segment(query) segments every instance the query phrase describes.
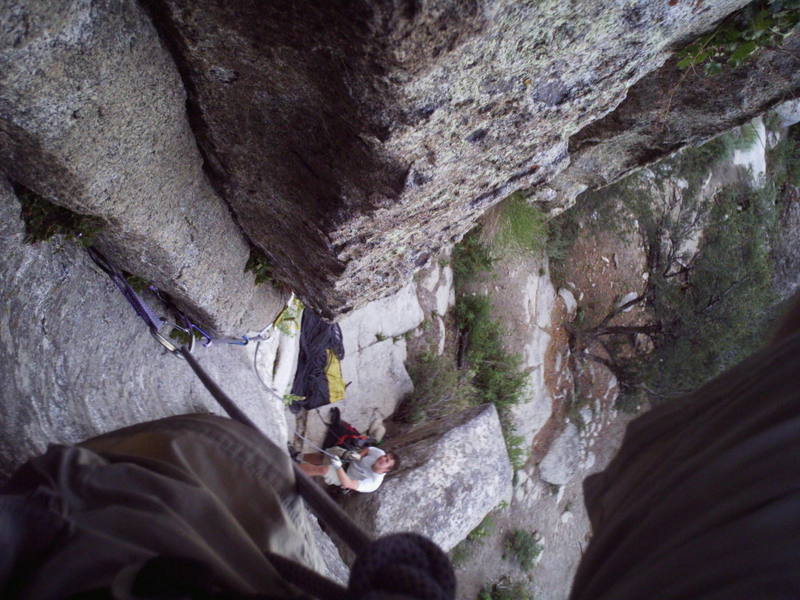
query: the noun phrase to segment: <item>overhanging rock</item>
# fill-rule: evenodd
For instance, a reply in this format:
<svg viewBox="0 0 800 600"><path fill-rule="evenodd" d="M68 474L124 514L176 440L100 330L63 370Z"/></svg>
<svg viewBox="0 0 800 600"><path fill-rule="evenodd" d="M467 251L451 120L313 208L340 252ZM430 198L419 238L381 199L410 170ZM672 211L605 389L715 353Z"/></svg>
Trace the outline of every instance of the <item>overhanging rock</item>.
<svg viewBox="0 0 800 600"><path fill-rule="evenodd" d="M412 531L428 536L446 551L453 547L481 522L485 515L502 501L509 501L512 493L512 469L508 458L496 409L490 404L465 411L422 427L388 443L388 448L397 451L404 463L398 475L388 477L376 492L367 494L353 494L345 498L345 509L364 528L378 536L393 532Z"/></svg>
<svg viewBox="0 0 800 600"><path fill-rule="evenodd" d="M705 31L748 0L706 0L702 2L634 2L481 0L425 2L370 2L146 0L161 35L172 51L188 91L192 124L212 175L249 237L272 257L279 274L292 284L306 303L327 315L342 313L395 291L444 246L460 238L486 209L511 192L544 183L567 164L567 138L614 109L637 80L662 65L676 46Z"/></svg>

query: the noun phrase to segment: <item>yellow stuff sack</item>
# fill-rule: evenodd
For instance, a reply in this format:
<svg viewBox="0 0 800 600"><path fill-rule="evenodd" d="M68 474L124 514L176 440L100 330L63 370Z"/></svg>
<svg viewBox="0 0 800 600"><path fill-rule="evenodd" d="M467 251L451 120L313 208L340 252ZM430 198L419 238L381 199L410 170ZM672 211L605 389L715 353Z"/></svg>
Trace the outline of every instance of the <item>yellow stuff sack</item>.
<svg viewBox="0 0 800 600"><path fill-rule="evenodd" d="M331 403L343 400L345 396L345 383L342 374L341 365L340 361L331 349L326 349L327 360L325 368L325 373L328 384L328 391L329 399Z"/></svg>

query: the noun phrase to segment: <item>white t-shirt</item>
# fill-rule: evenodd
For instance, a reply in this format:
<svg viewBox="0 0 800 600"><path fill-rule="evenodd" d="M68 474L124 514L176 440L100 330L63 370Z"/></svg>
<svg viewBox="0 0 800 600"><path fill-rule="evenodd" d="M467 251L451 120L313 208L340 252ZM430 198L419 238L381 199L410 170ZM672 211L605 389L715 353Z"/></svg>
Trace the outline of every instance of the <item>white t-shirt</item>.
<svg viewBox="0 0 800 600"><path fill-rule="evenodd" d="M347 469L347 473L350 478L358 481L358 492L371 492L376 490L381 484L386 474L373 472L372 467L379 457L385 455L384 451L376 447L370 447L367 454L358 461L352 462Z"/></svg>

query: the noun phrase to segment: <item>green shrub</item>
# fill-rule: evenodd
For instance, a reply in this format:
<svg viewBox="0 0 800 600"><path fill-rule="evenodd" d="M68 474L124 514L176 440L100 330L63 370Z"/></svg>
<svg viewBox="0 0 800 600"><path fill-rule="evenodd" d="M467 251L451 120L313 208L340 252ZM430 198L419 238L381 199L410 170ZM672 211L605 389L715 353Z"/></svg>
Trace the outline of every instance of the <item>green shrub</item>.
<svg viewBox="0 0 800 600"><path fill-rule="evenodd" d="M492 402L497 407L503 428L504 439L510 460L515 469L521 468L528 456L522 446L522 438L516 435L508 411L509 407L519 402L522 397L527 379L527 372L521 368L522 360L520 356L506 351L502 341L506 334L500 321L491 317L492 305L489 297L463 294L463 284L480 272L490 269L492 264L491 253L480 240L478 230L473 230L455 248L453 254L453 267L458 295L454 312L457 326L467 341L466 358L469 368L467 374L473 390L472 403ZM448 376L439 374L438 378L447 382Z"/></svg>
<svg viewBox="0 0 800 600"><path fill-rule="evenodd" d="M401 402L394 416L395 420L408 423L418 423L425 420L435 419L457 412L477 403L477 391L471 383L467 372L459 371L452 359L440 356L430 352L426 352L409 361L406 365L409 375L414 383L414 391Z"/></svg>
<svg viewBox="0 0 800 600"><path fill-rule="evenodd" d="M24 242L30 244L48 240L55 235L61 235L86 247L93 244L96 236L103 229L104 223L100 218L80 214L52 203L19 184L14 184L14 190L21 205L21 216L25 225L25 233Z"/></svg>
<svg viewBox="0 0 800 600"><path fill-rule="evenodd" d="M796 0L756 0L724 20L712 31L701 36L678 53L680 59L677 66L682 69L703 65L706 75L713 75L722 71L724 67L735 68L740 66L759 49L780 46L785 38L790 35L800 21L800 2Z"/></svg>
<svg viewBox="0 0 800 600"><path fill-rule="evenodd" d="M521 401L527 380L528 371L522 369L522 359L520 355L507 352L502 343L506 333L500 321L493 319L491 315L491 301L487 296L466 295L458 297L454 311L458 326L468 338L466 356L472 375L472 382L477 390L479 402L492 402L497 407L503 429L504 439L512 466L517 470L523 466L528 456L522 446L523 438L516 435L508 411L510 407Z"/></svg>
<svg viewBox="0 0 800 600"><path fill-rule="evenodd" d="M267 283L275 284L273 273L273 267L264 253L255 247L251 247L249 258L245 266L245 272L252 272L255 276L255 285Z"/></svg>
<svg viewBox="0 0 800 600"><path fill-rule="evenodd" d="M753 143L758 134L755 128L750 123L744 126L721 134L701 145L686 147L660 162L652 167L653 172L661 176L662 192L663 186L669 176L679 177L687 181L688 187L683 193L685 198L696 199L699 192L711 169L718 163L729 160L733 157L734 151L749 148ZM626 181L620 182L623 188L632 184L635 189L641 189L643 181L640 174L636 173ZM649 198L642 198L641 192L637 195L641 202L649 202ZM631 199L627 198L626 205L632 204Z"/></svg>
<svg viewBox="0 0 800 600"><path fill-rule="evenodd" d="M754 123L751 121L730 132L727 132L726 136L734 150L747 150L755 145L758 141L765 142L765 140L760 140L760 134Z"/></svg>
<svg viewBox="0 0 800 600"><path fill-rule="evenodd" d="M528 571L533 567L543 551L543 547L537 540L535 534L524 530L512 530L508 535L505 542L503 558L511 558L517 562L523 570Z"/></svg>
<svg viewBox="0 0 800 600"><path fill-rule="evenodd" d="M461 242L454 247L451 264L457 284L473 278L479 273L491 270L493 263L493 258L489 249L480 239L480 227L476 227L465 235Z"/></svg>
<svg viewBox="0 0 800 600"><path fill-rule="evenodd" d="M515 435L515 428L508 418L501 418L501 422L503 427L503 435L509 459L513 469L516 470L522 469L528 457L528 453L523 446L524 437Z"/></svg>
<svg viewBox="0 0 800 600"><path fill-rule="evenodd" d="M566 260L569 254L570 249L578 237L579 229L577 222L573 217L574 213L571 211L566 211L549 222L549 233L547 245L547 255L550 260L551 268L554 263L560 263Z"/></svg>
<svg viewBox="0 0 800 600"><path fill-rule="evenodd" d="M468 534L466 539L472 542L476 542L482 540L490 535L494 530L496 526L496 521L494 515L490 513L491 514L486 515L479 525Z"/></svg>
<svg viewBox="0 0 800 600"><path fill-rule="evenodd" d="M488 297L472 295L460 297L456 303L455 312L458 326L469 335L468 347L466 355L474 375L473 382L480 392L484 401L494 403L500 411L519 402L522 396L528 373L521 369L522 359L520 355L507 352L502 341L506 334L501 322L491 317L491 302Z"/></svg>
<svg viewBox="0 0 800 600"><path fill-rule="evenodd" d="M170 330L169 335L170 338L178 342L179 346L190 346L193 339L198 340L202 340L205 338L201 333L194 329L189 330L182 328L177 328L177 327Z"/></svg>
<svg viewBox="0 0 800 600"><path fill-rule="evenodd" d="M485 585L478 594L477 600L533 600L533 595L527 588L525 582L515 581L511 581L505 578L492 585Z"/></svg>
<svg viewBox="0 0 800 600"><path fill-rule="evenodd" d="M150 287L151 282L145 279L135 275L127 274L125 278L128 284L138 293L142 293Z"/></svg>
<svg viewBox="0 0 800 600"><path fill-rule="evenodd" d="M772 265L769 246L776 223L775 186L769 185L754 192L744 185L725 188L715 199L699 253L685 282L655 276L652 283L655 287L653 306L657 317L663 324L660 342L643 371L645 384L664 399L690 392L755 351L765 340L769 324L769 308L777 299L772 289Z"/></svg>
<svg viewBox="0 0 800 600"><path fill-rule="evenodd" d="M464 539L450 550L449 555L452 566L457 569L463 566L472 556L475 547L465 540Z"/></svg>
<svg viewBox="0 0 800 600"><path fill-rule="evenodd" d="M787 135L772 149L767 152L767 166L777 187L781 189L787 184L800 187L800 127L796 126L789 129Z"/></svg>
<svg viewBox="0 0 800 600"><path fill-rule="evenodd" d="M468 534L467 537L458 544L451 550L450 555L451 561L456 568L462 565L472 556L474 551L488 536L492 534L496 526L495 516L491 512L483 519L481 523Z"/></svg>
<svg viewBox="0 0 800 600"><path fill-rule="evenodd" d="M491 300L486 296L474 294L464 295L459 297L454 308L454 314L456 318L456 323L459 328L463 330L470 330L478 321L491 319Z"/></svg>
<svg viewBox="0 0 800 600"><path fill-rule="evenodd" d="M546 248L548 239L548 226L545 213L536 206L526 201L520 193L514 193L502 202L499 207L498 229L493 241L499 250L538 253Z"/></svg>
<svg viewBox="0 0 800 600"><path fill-rule="evenodd" d="M476 370L475 383L481 389L488 400L499 405L508 405L516 403L520 394L521 388L524 378L524 373L518 373L521 363L521 357L517 354L511 354L504 351L503 340L505 331L500 321L491 319L481 320L473 324L470 331L469 349L467 353L468 358Z"/></svg>

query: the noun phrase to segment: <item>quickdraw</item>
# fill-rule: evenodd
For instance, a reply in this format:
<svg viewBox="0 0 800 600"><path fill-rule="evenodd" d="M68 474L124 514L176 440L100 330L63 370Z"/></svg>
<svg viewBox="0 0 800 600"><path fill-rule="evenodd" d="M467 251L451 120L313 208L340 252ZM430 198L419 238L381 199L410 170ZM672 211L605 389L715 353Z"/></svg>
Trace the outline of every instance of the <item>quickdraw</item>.
<svg viewBox="0 0 800 600"><path fill-rule="evenodd" d="M179 323L157 314L152 308L130 284L121 270L111 261L103 255L94 247L88 247L87 252L98 267L107 274L139 316L145 321L151 334L163 347L176 356L182 357L179 345L168 338L169 332L176 330L181 332L189 338L188 348L189 352L193 351L196 338L195 333L199 334L201 344L206 347L210 347L215 341L221 343L245 346L252 342L257 342L269 339L271 331L265 334L252 337L245 336L237 337L221 336L215 337L189 319L187 315L177 308L168 295L151 284L148 288L168 310L176 316Z"/></svg>

